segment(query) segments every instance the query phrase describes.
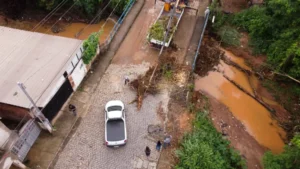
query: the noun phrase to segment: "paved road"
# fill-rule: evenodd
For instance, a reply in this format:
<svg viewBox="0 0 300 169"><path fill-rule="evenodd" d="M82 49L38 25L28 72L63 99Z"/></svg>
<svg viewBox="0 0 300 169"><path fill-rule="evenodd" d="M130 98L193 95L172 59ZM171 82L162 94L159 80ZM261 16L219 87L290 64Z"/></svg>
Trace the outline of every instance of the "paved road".
<svg viewBox="0 0 300 169"><path fill-rule="evenodd" d="M142 43L145 42L147 31L137 32L131 30L119 49L115 57L120 59L113 59L113 63L109 66L92 96L90 99L91 105L88 112L84 117L78 128L59 156L58 160L54 168L63 169L75 169L79 168L88 169L122 169L145 168L152 169L156 168L157 162L160 154L155 149L156 142L148 136L147 129L148 125L161 123L157 114L157 110L161 104L168 105L168 93L163 93L153 96L149 95L144 100L142 110L138 111L135 103L129 105L136 97L136 92L132 90L129 86L124 86L124 77L127 75L130 79L134 79L147 71L150 65L151 59L148 62L138 63L132 58L131 52L135 53L135 57L139 59L147 55L147 51L154 52ZM108 101L114 99L118 99L124 102L126 106L128 141L127 145L116 149L108 148L104 145L104 106ZM137 21L131 26L134 29L140 26L148 29L150 22L155 14L155 10L151 5L154 1L147 0L143 10L144 14L138 16ZM136 48L129 48L123 43L136 39L138 33L140 37L138 42L134 42ZM152 151L149 160L145 157L144 149L148 145ZM140 21L144 19L150 21L142 23ZM126 52L129 55L121 55ZM154 15L144 15L149 13Z"/></svg>
<svg viewBox="0 0 300 169"><path fill-rule="evenodd" d="M145 146L149 146L152 150L150 161L156 162L158 159L159 153L155 151L155 142L147 138L147 127L151 124L158 124L159 120L156 114L160 102L164 102L165 94L161 94L154 96L149 95L145 99L141 110L137 112L136 104L128 104L136 98L136 93L127 86L123 86L123 79L125 75L129 75L130 79L135 78L146 71L149 65L142 64L138 65L130 65L124 66L114 65L110 65L96 90L92 99L92 105L88 113L67 145L59 157L55 168L63 169L84 168L126 169L130 169L135 168L133 163L140 163L138 158L142 159L145 158L144 153ZM120 99L125 103L126 107L127 122L128 138L128 142L126 146L117 149L107 148L104 144L104 106L106 102L113 99ZM155 163L150 163L154 166L155 166Z"/></svg>
<svg viewBox="0 0 300 169"><path fill-rule="evenodd" d="M159 13L162 8L163 3L158 0L154 9L154 0L146 0L144 7L137 18L135 22L128 33L128 36L124 40L114 58L112 63L117 64L139 64L143 62L148 62L152 64L158 60L158 55L159 51L154 49L150 48L146 38L150 27L155 21Z"/></svg>

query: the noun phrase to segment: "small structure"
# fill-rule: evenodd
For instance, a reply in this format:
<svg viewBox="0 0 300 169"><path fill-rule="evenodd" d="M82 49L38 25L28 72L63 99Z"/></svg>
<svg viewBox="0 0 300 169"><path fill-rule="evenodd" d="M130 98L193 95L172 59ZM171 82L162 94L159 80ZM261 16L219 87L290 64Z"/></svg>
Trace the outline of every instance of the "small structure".
<svg viewBox="0 0 300 169"><path fill-rule="evenodd" d="M23 169L27 168L25 166L20 160L17 154L13 153L12 150L15 146L16 142L20 139L19 138L18 134L13 131L12 131L9 129L0 121L0 168L3 169L9 169L12 165L16 165L15 166ZM27 144L25 143L23 142L23 144Z"/></svg>
<svg viewBox="0 0 300 169"><path fill-rule="evenodd" d="M0 159L0 168L6 168L13 164L23 167L22 163L31 147L39 136L41 130L40 120L33 111L32 104L18 85L17 82L21 82L35 104L49 121L53 120L69 97L78 87L89 69L90 65L85 65L82 60L83 49L81 40L74 39L26 31L9 28L0 26L0 57L1 61L0 66L0 91L1 95L0 100L0 134Z"/></svg>
<svg viewBox="0 0 300 169"><path fill-rule="evenodd" d="M38 107L42 109L43 114L51 121L59 111L62 106L69 97L77 88L87 72L86 66L81 59L83 50L81 40L61 37L26 31L9 28L0 26L0 58L2 62L0 64L0 71L1 75L0 80L0 91L1 95L0 100L0 118L16 121L21 121L25 115L27 120L34 116L26 116L26 114L30 114L29 110L30 110L32 106L30 102L18 85L17 82L23 83L26 88L26 90Z"/></svg>

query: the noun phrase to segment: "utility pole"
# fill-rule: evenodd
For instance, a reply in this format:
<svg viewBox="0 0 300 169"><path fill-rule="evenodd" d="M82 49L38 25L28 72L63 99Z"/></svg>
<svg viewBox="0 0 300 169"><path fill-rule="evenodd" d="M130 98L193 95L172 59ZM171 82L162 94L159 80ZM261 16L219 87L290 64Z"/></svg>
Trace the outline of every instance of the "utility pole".
<svg viewBox="0 0 300 169"><path fill-rule="evenodd" d="M167 37L168 36L170 27L172 23L174 14L176 11L177 7L179 3L179 0L177 0L175 5L172 10L171 13L168 23L165 33L163 42L162 46L160 50L159 56L162 54L165 44Z"/></svg>
<svg viewBox="0 0 300 169"><path fill-rule="evenodd" d="M42 121L43 127L45 127L51 134L53 130L53 128L50 122L49 121L42 113L33 100L30 96L28 92L26 90L24 85L22 84L24 83L17 82L18 85L24 93L29 100L33 106L32 112L34 116L35 117L39 119L40 121L41 123Z"/></svg>

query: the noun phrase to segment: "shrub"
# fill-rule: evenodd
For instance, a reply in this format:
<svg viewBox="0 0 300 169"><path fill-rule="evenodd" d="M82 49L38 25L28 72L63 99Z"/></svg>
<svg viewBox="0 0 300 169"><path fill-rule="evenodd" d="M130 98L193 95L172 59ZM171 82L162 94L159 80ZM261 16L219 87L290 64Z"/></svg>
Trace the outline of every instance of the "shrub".
<svg viewBox="0 0 300 169"><path fill-rule="evenodd" d="M299 169L300 167L300 135L296 135L292 140L290 145L286 145L284 150L281 154L275 155L270 152L265 153L263 160L264 168L267 169Z"/></svg>
<svg viewBox="0 0 300 169"><path fill-rule="evenodd" d="M241 157L238 152L231 148L230 147L230 141L223 139L221 134L215 129L211 121L207 117L207 111L203 111L198 113L194 122L194 131L191 133L186 135L181 144L181 148L175 152L179 158L179 164L174 168L179 169L233 169L239 169L246 168L245 161Z"/></svg>
<svg viewBox="0 0 300 169"><path fill-rule="evenodd" d="M130 1L131 0L112 0L112 1L109 6L112 10L113 9L116 7L115 12L117 15L121 15L125 9L127 5Z"/></svg>
<svg viewBox="0 0 300 169"><path fill-rule="evenodd" d="M98 46L99 38L99 33L92 33L88 38L88 39L83 42L83 54L82 58L84 63L87 64L91 63L90 62L96 54Z"/></svg>

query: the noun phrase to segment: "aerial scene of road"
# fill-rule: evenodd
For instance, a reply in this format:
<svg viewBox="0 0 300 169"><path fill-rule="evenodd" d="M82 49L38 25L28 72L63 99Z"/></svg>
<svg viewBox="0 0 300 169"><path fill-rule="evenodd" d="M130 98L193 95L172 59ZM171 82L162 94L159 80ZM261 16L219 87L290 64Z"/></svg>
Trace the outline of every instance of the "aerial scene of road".
<svg viewBox="0 0 300 169"><path fill-rule="evenodd" d="M300 169L300 0L271 0L0 0L0 169Z"/></svg>

